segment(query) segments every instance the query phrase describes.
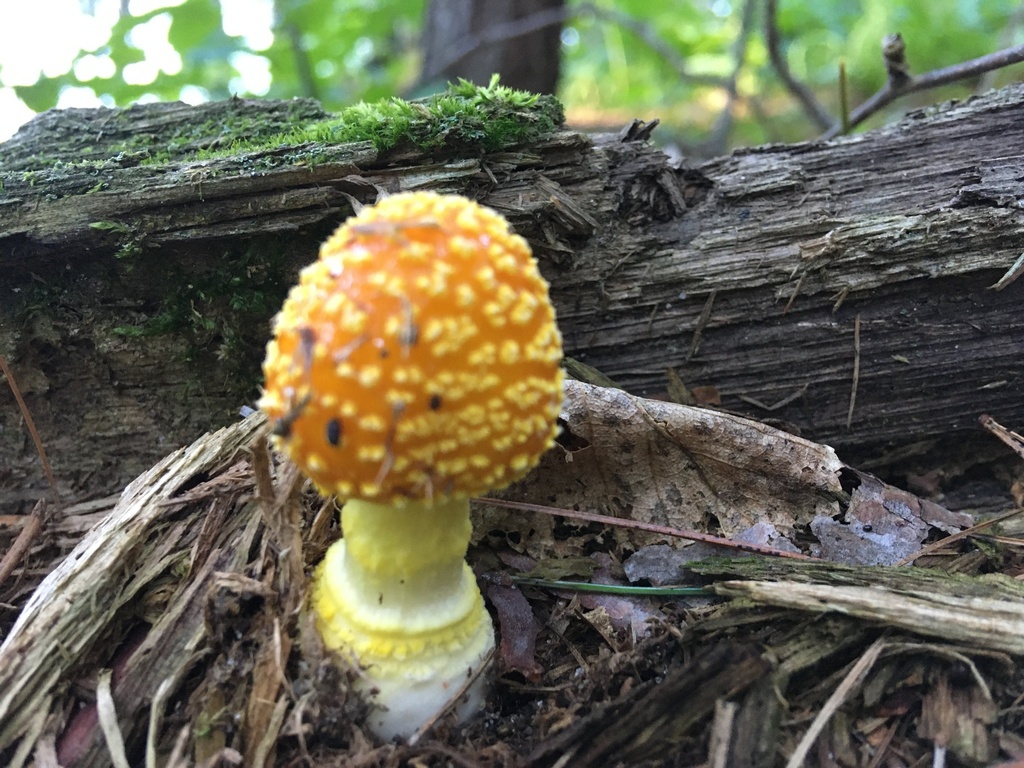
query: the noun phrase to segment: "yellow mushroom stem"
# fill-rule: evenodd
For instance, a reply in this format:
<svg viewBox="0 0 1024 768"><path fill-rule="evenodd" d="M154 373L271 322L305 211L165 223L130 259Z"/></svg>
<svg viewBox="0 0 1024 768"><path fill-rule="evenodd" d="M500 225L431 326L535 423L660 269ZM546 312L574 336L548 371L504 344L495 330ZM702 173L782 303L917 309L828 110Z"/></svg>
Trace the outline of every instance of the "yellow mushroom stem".
<svg viewBox="0 0 1024 768"><path fill-rule="evenodd" d="M317 572L312 601L326 647L351 656L363 670L360 686L380 708L370 715L370 725L382 738L408 737L436 713L471 678L494 647L494 632L473 574L465 559L471 531L468 499L462 497L394 506L350 499L342 509L343 538L331 547ZM454 709L460 720L480 710L486 691L486 675L481 675Z"/></svg>

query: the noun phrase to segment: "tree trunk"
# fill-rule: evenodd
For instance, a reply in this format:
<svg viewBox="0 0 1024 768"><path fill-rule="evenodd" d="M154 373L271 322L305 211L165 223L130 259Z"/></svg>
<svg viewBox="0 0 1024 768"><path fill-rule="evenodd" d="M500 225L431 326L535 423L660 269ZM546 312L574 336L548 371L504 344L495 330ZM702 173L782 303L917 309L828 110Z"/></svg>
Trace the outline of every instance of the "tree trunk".
<svg viewBox="0 0 1024 768"><path fill-rule="evenodd" d="M315 258L319 240L351 212L353 201L372 203L379 191L426 187L469 194L505 214L532 245L551 284L568 352L640 395L666 391L666 368L718 395L724 408L791 425L806 437L834 445L846 461L867 462L947 444L966 452L991 442L976 426L982 412L1019 429L1024 420L1024 280L993 289L1020 256L1024 239L1024 158L1012 149L1024 145L1024 87L1016 86L963 103L914 113L894 126L833 142L757 148L679 169L646 142L643 125L615 137L560 132L529 145L484 154L475 148L438 157L403 149L381 154L366 144L285 146L200 160L179 158L197 147L224 144L224 125L309 123L325 116L313 102L226 102L195 107L175 104L46 113L0 149L0 352L10 360L64 490L78 497L114 491L178 445L235 418L241 404L254 401L268 323L299 267ZM0 391L0 506L13 512L43 494L42 472L13 398ZM144 158L122 149L132 135L166 133L197 125L193 144L168 142L170 157Z"/></svg>
<svg viewBox="0 0 1024 768"><path fill-rule="evenodd" d="M500 74L503 83L511 87L539 93L553 94L557 86L560 68L560 37L565 8L565 0L432 0L428 5L424 28L424 61L422 81L452 81L461 78L486 86L493 73Z"/></svg>

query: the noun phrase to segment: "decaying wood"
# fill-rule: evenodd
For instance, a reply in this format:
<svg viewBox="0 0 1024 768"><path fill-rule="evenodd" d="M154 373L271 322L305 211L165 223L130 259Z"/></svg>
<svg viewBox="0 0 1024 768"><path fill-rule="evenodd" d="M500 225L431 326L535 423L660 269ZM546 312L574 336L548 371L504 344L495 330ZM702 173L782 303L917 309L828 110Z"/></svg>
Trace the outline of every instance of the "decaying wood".
<svg viewBox="0 0 1024 768"><path fill-rule="evenodd" d="M203 430L230 421L241 404L253 398L270 315L298 267L314 258L318 241L359 203L371 203L380 192L424 187L470 194L507 215L532 244L549 279L568 351L639 395L663 392L669 367L688 385L714 387L726 408L787 423L853 461L983 437L975 422L982 411L1012 427L1024 421L1024 281L1002 282L1024 248L1024 155L1024 87L1016 86L958 104L917 112L896 125L833 142L764 147L678 168L643 140L562 132L530 146L497 153L428 157L408 150L381 156L368 145L285 147L203 160L174 159L190 147L170 147L171 160L151 165L120 149L134 132L162 132L185 121L213 123L250 112L287 123L324 117L311 102L139 106L125 112L79 110L44 114L0 149L0 346L22 382L65 491L109 492ZM43 493L40 476L6 392L0 392L0 504L21 509ZM852 402L855 318L860 317L860 356L855 408Z"/></svg>
<svg viewBox="0 0 1024 768"><path fill-rule="evenodd" d="M0 752L21 737L35 718L47 717L71 676L88 668L119 667L118 707L127 724L126 735L136 738L145 722L140 717L165 679L180 685L193 662L204 633L204 608L218 572L243 570L261 516L255 504L236 506L235 502L252 482L226 469L238 460L263 422L256 416L174 453L128 486L116 507L86 536L72 554L50 573L24 607L0 649ZM92 740L77 744L67 763L105 747L94 731ZM129 628L150 620L153 625L138 646L124 641ZM205 550L198 545L214 516L215 534ZM222 513L225 505L234 513L229 517Z"/></svg>
<svg viewBox="0 0 1024 768"><path fill-rule="evenodd" d="M866 571L834 564L749 563L724 566L696 565L697 572L722 576L726 573L750 575L750 581L722 581L715 585L716 593L733 597L748 597L761 604L775 605L817 613L841 613L942 640L1015 655L1024 655L1024 586L1019 581L1000 575L978 578L918 569L878 569Z"/></svg>
<svg viewBox="0 0 1024 768"><path fill-rule="evenodd" d="M649 685L577 722L574 726L539 744L530 756L529 764L533 766L554 766L571 765L586 768L614 765L635 765L667 758L687 736L693 725L711 714L717 701L728 700L740 695L762 678L770 669L770 663L753 647L722 645L707 650L657 685Z"/></svg>

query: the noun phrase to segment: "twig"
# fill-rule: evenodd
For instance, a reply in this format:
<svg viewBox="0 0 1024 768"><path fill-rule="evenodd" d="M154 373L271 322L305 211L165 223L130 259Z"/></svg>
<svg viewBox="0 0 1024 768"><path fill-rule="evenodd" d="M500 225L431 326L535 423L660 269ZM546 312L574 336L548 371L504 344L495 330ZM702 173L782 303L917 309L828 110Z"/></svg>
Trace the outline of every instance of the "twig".
<svg viewBox="0 0 1024 768"><path fill-rule="evenodd" d="M1018 278L1024 271L1024 252L1021 255L1004 275L993 285L989 286L989 289L999 291L1004 289Z"/></svg>
<svg viewBox="0 0 1024 768"><path fill-rule="evenodd" d="M980 417L979 421L982 427L990 432L1007 445L1020 457L1024 459L1024 436L1010 430L997 422L990 416L986 414Z"/></svg>
<svg viewBox="0 0 1024 768"><path fill-rule="evenodd" d="M15 397L41 460L44 472L55 500L57 496L57 486L53 472L40 437L33 419L5 357L0 354L0 369L6 378L10 388Z"/></svg>
<svg viewBox="0 0 1024 768"><path fill-rule="evenodd" d="M707 298L697 322L694 330L690 349L685 359L687 363L695 356L699 349L703 332L709 320L715 299L717 295L717 289L712 289Z"/></svg>
<svg viewBox="0 0 1024 768"><path fill-rule="evenodd" d="M32 543L44 525L46 514L46 502L40 498L35 505L18 537L0 561L0 586L4 583L25 554L30 550ZM4 356L0 354L0 367L18 404L39 456L48 482L51 494L55 502L59 499L55 477L47 457L46 452L33 419L14 376Z"/></svg>
<svg viewBox="0 0 1024 768"><path fill-rule="evenodd" d="M911 76L905 55L906 51L906 44L901 34L895 33L883 37L882 46L883 62L887 71L888 81L896 88L901 88L910 80Z"/></svg>
<svg viewBox="0 0 1024 768"><path fill-rule="evenodd" d="M860 336L861 318L860 313L855 317L854 326L854 362L851 391L846 425L847 429L851 428L856 400L857 391L859 383L861 348Z"/></svg>
<svg viewBox="0 0 1024 768"><path fill-rule="evenodd" d="M893 719L892 723L884 730L882 737L875 747L875 754L867 768L879 768L889 755L889 748L896 733L901 724L900 719Z"/></svg>
<svg viewBox="0 0 1024 768"><path fill-rule="evenodd" d="M276 746L281 727L284 721L289 701L287 694L282 694L276 702L265 731L256 748L251 765L255 768L263 768L272 751Z"/></svg>
<svg viewBox="0 0 1024 768"><path fill-rule="evenodd" d="M860 685L877 660L885 645L884 641L880 639L874 642L854 665L839 686L822 707L787 762L786 768L798 768L804 764L811 747L828 721L841 705Z"/></svg>
<svg viewBox="0 0 1024 768"><path fill-rule="evenodd" d="M715 711L707 750L708 758L705 764L710 768L726 768L730 763L730 746L737 740L735 732L737 718L739 711L739 705L734 702L727 702L720 699L715 702Z"/></svg>
<svg viewBox="0 0 1024 768"><path fill-rule="evenodd" d="M189 725L185 725L180 730L174 744L170 755L165 765L166 768L189 768L191 762L185 757L189 741L189 737L191 730Z"/></svg>
<svg viewBox="0 0 1024 768"><path fill-rule="evenodd" d="M1009 48L971 60L916 76L909 76L903 80L893 78L890 69L890 77L882 88L852 112L850 116L850 128L855 127L869 117L898 98L911 93L958 81L1024 61L1024 45ZM829 140L840 134L843 128L841 122L835 122L820 138Z"/></svg>
<svg viewBox="0 0 1024 768"><path fill-rule="evenodd" d="M145 761L146 768L158 768L157 753L157 746L161 726L163 722L164 708L173 688L173 678L168 677L162 680L152 700L150 708L150 717L147 730Z"/></svg>
<svg viewBox="0 0 1024 768"><path fill-rule="evenodd" d="M849 133L850 128L850 119L849 96L848 81L845 60L840 59L839 64L839 87L840 109L840 120L843 134Z"/></svg>
<svg viewBox="0 0 1024 768"><path fill-rule="evenodd" d="M801 553L775 549L771 547L745 542L741 542L692 531L688 531L640 521L624 519L592 513L557 508L522 502L509 501L487 497L473 499L480 503L507 509L528 511L606 525L645 531L662 535L705 543L753 553L786 558L812 561L817 559Z"/></svg>
<svg viewBox="0 0 1024 768"><path fill-rule="evenodd" d="M818 100L810 88L800 82L792 75L781 49L780 36L777 24L777 12L778 0L766 0L765 36L771 62L778 75L788 89L801 103L805 112L821 131L828 128L833 124L833 118Z"/></svg>
<svg viewBox="0 0 1024 768"><path fill-rule="evenodd" d="M836 300L831 310L834 315L837 312L845 301L851 290L849 286L845 286L836 296Z"/></svg>
<svg viewBox="0 0 1024 768"><path fill-rule="evenodd" d="M42 528L45 515L46 504L44 499L39 499L35 505L19 535L0 561L0 586L4 583L17 566L23 556L29 551L33 541Z"/></svg>
<svg viewBox="0 0 1024 768"><path fill-rule="evenodd" d="M673 597L703 595L713 595L713 592L704 587L690 587L680 586L658 587L650 586L606 584L590 582L577 582L536 578L512 575L511 579L515 584L523 586L532 586L546 589L611 595L645 597Z"/></svg>
<svg viewBox="0 0 1024 768"><path fill-rule="evenodd" d="M755 398L741 394L736 395L739 399L749 404L766 411L771 412L778 410L788 405L804 396L809 386L809 382L773 404L768 404Z"/></svg>
<svg viewBox="0 0 1024 768"><path fill-rule="evenodd" d="M918 559L932 553L960 540L971 537L980 531L1011 518L1024 513L1024 508L1016 508L952 534L949 536L932 543L898 561L893 565L898 566L910 565Z"/></svg>
<svg viewBox="0 0 1024 768"><path fill-rule="evenodd" d="M806 277L806 272L804 272L798 279L788 300L782 312L783 316L787 315L799 294Z"/></svg>
<svg viewBox="0 0 1024 768"><path fill-rule="evenodd" d="M1003 49L1009 47L1017 37L1018 33L1024 25L1024 4L1019 4L1009 17L1006 24L1001 31L997 42L998 48ZM984 92L993 88L995 83L995 71L986 72L979 80L978 92Z"/></svg>
<svg viewBox="0 0 1024 768"><path fill-rule="evenodd" d="M483 674L488 673L495 656L495 651L492 647L476 668L445 702L443 706L439 709L410 736L407 742L408 746L414 746L431 730L438 720L455 707L463 697Z"/></svg>
<svg viewBox="0 0 1024 768"><path fill-rule="evenodd" d="M117 768L131 768L126 755L124 740L119 725L112 693L112 670L104 669L99 673L96 691L96 703L99 723L108 749L108 755L112 764Z"/></svg>
<svg viewBox="0 0 1024 768"><path fill-rule="evenodd" d="M265 432L260 432L250 445L252 470L257 492L257 498L261 506L261 510L265 519L270 523L273 513L273 506L276 496L271 470L271 460Z"/></svg>

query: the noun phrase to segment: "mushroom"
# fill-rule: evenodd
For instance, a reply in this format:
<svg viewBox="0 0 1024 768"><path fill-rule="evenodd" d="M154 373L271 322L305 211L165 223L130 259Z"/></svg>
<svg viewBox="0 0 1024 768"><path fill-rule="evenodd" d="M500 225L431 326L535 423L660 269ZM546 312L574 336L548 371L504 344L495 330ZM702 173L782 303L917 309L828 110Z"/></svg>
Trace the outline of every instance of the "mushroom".
<svg viewBox="0 0 1024 768"><path fill-rule="evenodd" d="M466 556L471 530L468 498L501 488L524 476L554 442L563 394L562 347L546 285L525 241L495 212L460 196L418 192L389 196L346 222L322 245L318 261L303 270L275 322L264 365L265 389L259 404L274 424L275 442L311 479L321 493L344 501L341 516L343 538L331 546L315 575L310 603L326 646L355 660L363 670L357 685L376 700L369 727L383 738L407 737L430 719L463 687L468 688L455 710L461 722L481 708L488 676L478 673L494 647L494 630Z"/></svg>

